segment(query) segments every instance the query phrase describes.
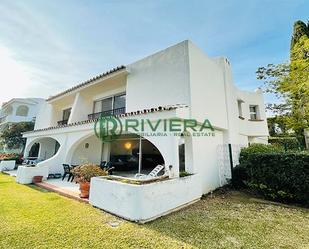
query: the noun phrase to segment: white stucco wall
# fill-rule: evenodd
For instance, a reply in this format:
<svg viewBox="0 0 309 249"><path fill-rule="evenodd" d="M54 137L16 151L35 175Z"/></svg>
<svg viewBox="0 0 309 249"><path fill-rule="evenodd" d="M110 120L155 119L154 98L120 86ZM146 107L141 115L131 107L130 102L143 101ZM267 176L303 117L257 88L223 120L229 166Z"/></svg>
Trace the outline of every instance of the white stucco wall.
<svg viewBox="0 0 309 249"><path fill-rule="evenodd" d="M14 170L16 163L16 161L14 160L2 160L0 163L0 172L3 171L5 171Z"/></svg>
<svg viewBox="0 0 309 249"><path fill-rule="evenodd" d="M2 108L4 109L0 111L0 116L5 116L5 109L8 108L12 108L12 112L3 119L3 122L8 123L13 122L11 123L22 122L26 122L33 121L33 119L37 117L39 110L43 104L44 104L45 100L40 98L18 98L16 99L12 99L12 100L8 102L9 103ZM28 112L26 116L22 116L16 115L17 108L21 106L27 106L28 108Z"/></svg>
<svg viewBox="0 0 309 249"><path fill-rule="evenodd" d="M202 192L206 193L219 187L220 185L219 164L219 160L217 150L218 152L218 146L223 146L223 132L218 130L215 131L215 136L203 137L192 137L193 155L193 160L195 171L199 174L201 178L201 182Z"/></svg>
<svg viewBox="0 0 309 249"><path fill-rule="evenodd" d="M41 160L45 160L51 158L55 153L56 144L56 140L55 140L51 138L42 138L42 139L38 141L40 145L38 156L39 159Z"/></svg>
<svg viewBox="0 0 309 249"><path fill-rule="evenodd" d="M99 165L101 161L101 158L102 144L101 140L94 135L81 141L75 150L72 157L71 164L75 164L78 165L82 163L88 162L97 164ZM86 144L90 145L88 146L90 147L86 148Z"/></svg>
<svg viewBox="0 0 309 249"><path fill-rule="evenodd" d="M174 104L189 104L189 77L188 54L187 40L176 45L161 51L136 62L128 65L129 74L127 78L127 111L133 111Z"/></svg>
<svg viewBox="0 0 309 249"><path fill-rule="evenodd" d="M174 179L142 185L136 185L113 181L98 177L92 178L91 182L89 202L92 205L132 221L143 222L153 219L168 213L182 206L193 202L201 197L200 184L200 179L198 175L194 175L186 177Z"/></svg>
<svg viewBox="0 0 309 249"><path fill-rule="evenodd" d="M31 184L34 176L43 176L43 180L46 180L48 176L49 171L48 167L35 167L19 166L17 170L16 181L17 183L24 184Z"/></svg>
<svg viewBox="0 0 309 249"><path fill-rule="evenodd" d="M82 93L78 92L75 97L73 105L72 104L71 114L69 118L68 123L72 123L88 119L88 114L92 113L93 102L92 99L87 96L83 95Z"/></svg>
<svg viewBox="0 0 309 249"><path fill-rule="evenodd" d="M190 96L191 118L194 118L200 121L206 118L209 119L213 126L225 129L228 127L227 120L227 115L225 91L224 73L218 64L208 57L198 48L190 42L188 41L190 66Z"/></svg>
<svg viewBox="0 0 309 249"><path fill-rule="evenodd" d="M53 112L52 105L46 102L44 102L40 108L39 108L37 117L36 118L34 130L39 129L49 127L52 125L52 121L51 123Z"/></svg>
<svg viewBox="0 0 309 249"><path fill-rule="evenodd" d="M244 134L248 136L264 137L268 136L267 118L266 115L263 95L261 90L259 90L259 89L254 92L241 91L237 89L236 91L236 95L238 99L240 99L244 100L244 103L242 104L242 108L244 120L238 119L238 121L239 133ZM249 107L250 105L254 105L258 106L258 121L253 121L249 120L250 118Z"/></svg>

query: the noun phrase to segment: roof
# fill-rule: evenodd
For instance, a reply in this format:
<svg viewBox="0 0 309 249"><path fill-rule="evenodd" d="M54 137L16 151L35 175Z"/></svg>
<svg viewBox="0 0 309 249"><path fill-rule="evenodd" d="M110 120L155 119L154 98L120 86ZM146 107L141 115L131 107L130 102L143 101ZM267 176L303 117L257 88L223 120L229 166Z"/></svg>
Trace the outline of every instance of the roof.
<svg viewBox="0 0 309 249"><path fill-rule="evenodd" d="M9 104L16 101L19 102L21 102L29 104L37 104L41 101L45 101L44 100L43 98L13 98L6 102L3 102L1 108L3 108L7 106Z"/></svg>
<svg viewBox="0 0 309 249"><path fill-rule="evenodd" d="M185 108L189 106L182 104L175 104L177 105L172 105L161 107L163 106L160 106L156 108L152 108L140 110L132 112L125 113L123 114L115 115L113 116L121 118L124 117L133 116L158 112L173 110L180 108ZM49 130L51 130L63 128L75 126L96 122L98 119L99 118L96 119L86 120L68 124L49 127L35 130L27 132L22 133L25 134L27 134L37 132Z"/></svg>
<svg viewBox="0 0 309 249"><path fill-rule="evenodd" d="M88 85L99 79L103 78L114 73L122 70L126 68L124 65L122 65L117 67L116 67L108 71L98 75L83 82L66 90L48 98L47 101L49 101L66 94L71 92L80 88Z"/></svg>

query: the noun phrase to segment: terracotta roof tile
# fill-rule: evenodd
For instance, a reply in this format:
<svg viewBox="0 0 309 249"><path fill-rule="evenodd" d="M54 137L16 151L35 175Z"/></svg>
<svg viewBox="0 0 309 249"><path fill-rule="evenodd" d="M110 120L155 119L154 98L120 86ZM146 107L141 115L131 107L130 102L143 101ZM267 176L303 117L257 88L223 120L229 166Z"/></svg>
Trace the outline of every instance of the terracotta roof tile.
<svg viewBox="0 0 309 249"><path fill-rule="evenodd" d="M95 81L113 73L121 70L127 68L123 65L122 65L108 71L94 77L68 89L60 93L55 95L48 98L47 101L49 101L61 96L77 89L87 85Z"/></svg>
<svg viewBox="0 0 309 249"><path fill-rule="evenodd" d="M189 106L182 104L175 104L177 105L172 105L161 107L163 106L160 106L156 108L145 109L132 112L125 113L123 114L115 115L113 116L121 118L124 117L133 116L151 113L157 112L166 111L172 110L180 108L185 108ZM76 126L89 123L93 123L99 119L97 117L96 119L86 120L68 124L49 127L35 130L27 132L22 133L25 134L27 134L37 132L49 130L64 128L69 127Z"/></svg>

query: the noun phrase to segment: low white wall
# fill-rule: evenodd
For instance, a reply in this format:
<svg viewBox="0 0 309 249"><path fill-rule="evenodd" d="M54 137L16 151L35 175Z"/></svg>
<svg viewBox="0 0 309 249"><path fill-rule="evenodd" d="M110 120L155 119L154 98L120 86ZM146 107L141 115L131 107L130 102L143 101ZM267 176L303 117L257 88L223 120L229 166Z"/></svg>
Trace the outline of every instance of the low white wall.
<svg viewBox="0 0 309 249"><path fill-rule="evenodd" d="M45 180L47 178L49 170L48 167L41 166L41 167L36 166L36 167L19 166L17 171L16 182L23 184L28 184L32 183L32 180L34 176L43 176L43 180Z"/></svg>
<svg viewBox="0 0 309 249"><path fill-rule="evenodd" d="M0 162L0 172L3 171L8 170L6 171L13 170L14 170L16 162L15 160L4 160Z"/></svg>
<svg viewBox="0 0 309 249"><path fill-rule="evenodd" d="M104 210L129 220L140 222L145 222L166 214L184 205L199 199L201 195L200 179L198 175L194 175L186 177L170 179L170 180L163 181L141 185L128 184L117 181L108 180L103 177L96 177L91 179L90 195L89 200L90 204Z"/></svg>
<svg viewBox="0 0 309 249"><path fill-rule="evenodd" d="M249 143L251 144L255 143L268 144L268 137L249 137Z"/></svg>

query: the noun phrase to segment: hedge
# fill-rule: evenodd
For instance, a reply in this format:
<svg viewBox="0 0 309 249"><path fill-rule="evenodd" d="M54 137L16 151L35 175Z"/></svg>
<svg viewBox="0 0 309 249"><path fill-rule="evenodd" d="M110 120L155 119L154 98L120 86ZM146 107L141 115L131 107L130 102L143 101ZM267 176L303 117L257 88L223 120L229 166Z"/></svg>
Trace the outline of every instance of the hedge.
<svg viewBox="0 0 309 249"><path fill-rule="evenodd" d="M309 205L309 153L277 152L267 152L265 153L255 153L247 154L240 158L240 165L234 168L233 181L234 186L239 187L245 186L257 191L269 199L285 202L296 202Z"/></svg>
<svg viewBox="0 0 309 249"><path fill-rule="evenodd" d="M240 153L240 156L239 161L242 162L246 161L247 156L254 153L262 153L279 152L284 152L284 150L282 147L274 145L257 144L253 144L248 147L244 148L243 147Z"/></svg>
<svg viewBox="0 0 309 249"><path fill-rule="evenodd" d="M279 146L283 148L287 151L288 150L300 150L301 147L296 137L269 137L268 142L273 145Z"/></svg>

